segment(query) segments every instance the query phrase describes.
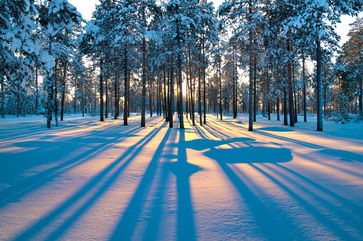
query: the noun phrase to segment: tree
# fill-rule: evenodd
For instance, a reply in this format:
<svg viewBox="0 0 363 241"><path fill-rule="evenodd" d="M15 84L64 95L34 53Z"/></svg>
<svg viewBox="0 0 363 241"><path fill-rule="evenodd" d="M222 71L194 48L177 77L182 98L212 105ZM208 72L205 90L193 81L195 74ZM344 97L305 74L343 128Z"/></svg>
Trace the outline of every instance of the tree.
<svg viewBox="0 0 363 241"><path fill-rule="evenodd" d="M61 41L64 33L68 33L73 31L75 26L80 24L82 20L81 15L77 12L75 7L66 0L51 0L43 2L45 4L40 6L40 24L42 27L42 35L44 36L43 45L43 50L40 56L41 59L44 64L44 68L46 73L44 84L48 97L47 98L46 112L47 120L47 127L50 129L52 117L52 112L55 111L56 126L58 121L57 112L58 105L57 98L57 88L56 90L58 76L57 73L59 58L64 55L68 56L72 53L72 49L68 45Z"/></svg>

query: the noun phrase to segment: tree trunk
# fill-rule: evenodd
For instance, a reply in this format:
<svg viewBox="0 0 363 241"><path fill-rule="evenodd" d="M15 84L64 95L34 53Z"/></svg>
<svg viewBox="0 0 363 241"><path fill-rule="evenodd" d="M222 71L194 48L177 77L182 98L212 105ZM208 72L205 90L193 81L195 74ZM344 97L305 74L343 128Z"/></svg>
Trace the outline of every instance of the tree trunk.
<svg viewBox="0 0 363 241"><path fill-rule="evenodd" d="M302 61L302 73L303 89L303 106L304 118L304 122L307 122L307 108L306 91L306 84L305 67L305 57L303 54Z"/></svg>
<svg viewBox="0 0 363 241"><path fill-rule="evenodd" d="M174 104L174 78L173 61L173 57L171 57L170 66L170 80L169 93L170 91L169 98L169 128L173 128L173 124Z"/></svg>
<svg viewBox="0 0 363 241"><path fill-rule="evenodd" d="M257 59L255 55L253 57L253 121L256 122L257 110Z"/></svg>
<svg viewBox="0 0 363 241"><path fill-rule="evenodd" d="M363 116L363 81L362 76L360 76L359 85L359 114L362 118Z"/></svg>
<svg viewBox="0 0 363 241"><path fill-rule="evenodd" d="M120 77L119 74L119 69L117 69L117 73L115 78L114 81L114 119L117 119L119 115L119 84L118 85L119 77Z"/></svg>
<svg viewBox="0 0 363 241"><path fill-rule="evenodd" d="M277 121L280 121L280 101L278 100L280 100L279 96L277 96L276 103L276 107L277 117Z"/></svg>
<svg viewBox="0 0 363 241"><path fill-rule="evenodd" d="M146 83L147 75L146 77L147 71L147 54L146 39L147 38L143 37L142 42L142 99L141 118L141 127L145 127L145 114L146 96ZM145 14L145 7L142 11L142 17L143 21L146 21ZM144 26L145 28L146 30L146 26Z"/></svg>
<svg viewBox="0 0 363 241"><path fill-rule="evenodd" d="M108 86L108 78L105 78L105 116L106 120L108 118L109 108L109 101Z"/></svg>
<svg viewBox="0 0 363 241"><path fill-rule="evenodd" d="M54 83L54 115L55 119L56 127L58 127L58 80L57 67L55 68L56 70L56 77Z"/></svg>
<svg viewBox="0 0 363 241"><path fill-rule="evenodd" d="M289 106L288 110L289 112L289 116L290 126L293 127L294 127L294 110L293 95L292 78L292 67L291 60L289 57L288 68L288 102ZM291 50L290 44L290 40L288 40L288 50L289 54Z"/></svg>
<svg viewBox="0 0 363 241"><path fill-rule="evenodd" d="M64 117L64 113L65 97L66 80L67 76L67 65L66 61L64 61L63 66L63 75L61 91L62 91L61 96L61 107L60 120L63 121Z"/></svg>
<svg viewBox="0 0 363 241"><path fill-rule="evenodd" d="M149 113L151 118L153 115L153 95L152 91L153 87L151 78L149 78Z"/></svg>
<svg viewBox="0 0 363 241"><path fill-rule="evenodd" d="M16 83L16 90L17 88L16 93L16 116L19 117L20 115L20 86L19 79Z"/></svg>
<svg viewBox="0 0 363 241"><path fill-rule="evenodd" d="M206 104L206 67L205 58L205 54L204 37L202 40L202 58L203 76L203 104L204 120L204 124L206 124L206 113L207 109Z"/></svg>
<svg viewBox="0 0 363 241"><path fill-rule="evenodd" d="M253 115L254 111L253 104L253 95L254 77L253 73L254 69L253 70L254 65L253 56L252 49L253 51L253 34L251 28L249 31L249 97L248 95L249 101L248 109L249 115L249 125L248 129L249 131L253 131ZM252 0L249 0L249 9L248 22L251 23L252 19L251 20L252 10Z"/></svg>
<svg viewBox="0 0 363 241"><path fill-rule="evenodd" d="M54 73L49 80L48 78L47 91L48 96L47 99L47 111L46 115L47 119L47 128L50 128L51 126L52 117L53 107L53 92L54 86L53 81L55 78Z"/></svg>
<svg viewBox="0 0 363 241"><path fill-rule="evenodd" d="M195 126L195 105L194 100L195 82L195 78L193 77L192 70L191 57L191 53L190 46L188 46L188 65L189 71L190 89L190 97L191 111L190 116L192 120L192 125Z"/></svg>
<svg viewBox="0 0 363 241"><path fill-rule="evenodd" d="M166 71L164 66L163 71L163 88L164 92L163 90L164 104L164 115L165 121L168 121L168 113L167 115L168 111L167 99L166 84L167 86L166 79Z"/></svg>
<svg viewBox="0 0 363 241"><path fill-rule="evenodd" d="M322 71L321 67L322 57L320 42L321 41L317 39L316 42L316 48L317 64L317 68L316 81L317 81L316 85L317 105L317 131L323 131L323 118L322 99Z"/></svg>
<svg viewBox="0 0 363 241"><path fill-rule="evenodd" d="M201 127L203 124L202 110L201 103L201 97L202 99L201 92L201 67L199 67L198 72L198 108L200 123Z"/></svg>
<svg viewBox="0 0 363 241"><path fill-rule="evenodd" d="M298 99L297 86L295 76L295 68L294 66L296 65L292 65L292 76L293 90L294 106L294 123L297 123L298 121Z"/></svg>
<svg viewBox="0 0 363 241"><path fill-rule="evenodd" d="M82 117L84 117L85 113L85 83L86 82L82 81Z"/></svg>
<svg viewBox="0 0 363 241"><path fill-rule="evenodd" d="M218 74L219 90L219 108L220 120L222 120L223 119L222 114L223 114L222 103L222 81L221 64L221 58L218 62Z"/></svg>
<svg viewBox="0 0 363 241"><path fill-rule="evenodd" d="M237 80L236 76L237 74L235 62L235 46L233 45L233 77L233 119L236 119L237 117L237 85Z"/></svg>
<svg viewBox="0 0 363 241"><path fill-rule="evenodd" d="M99 77L100 85L100 121L104 121L104 116L103 114L104 110L104 92L103 87L104 89L103 82L103 60L101 57L100 62L100 73Z"/></svg>
<svg viewBox="0 0 363 241"><path fill-rule="evenodd" d="M128 96L129 92L128 85L128 65L127 46L125 46L124 49L124 58L123 62L124 66L124 110L123 117L124 125L127 126L128 124L128 103Z"/></svg>
<svg viewBox="0 0 363 241"><path fill-rule="evenodd" d="M5 100L4 85L4 80L3 76L0 76L1 80L1 114L2 118L5 118Z"/></svg>
<svg viewBox="0 0 363 241"><path fill-rule="evenodd" d="M35 95L35 110L36 114L38 114L39 104L39 90L38 81L39 77L38 72L38 65L36 65L35 68L35 90L36 88Z"/></svg>
<svg viewBox="0 0 363 241"><path fill-rule="evenodd" d="M284 121L284 125L287 126L288 124L288 116L287 118L288 111L287 102L288 104L286 89L285 87L283 90L283 107Z"/></svg>

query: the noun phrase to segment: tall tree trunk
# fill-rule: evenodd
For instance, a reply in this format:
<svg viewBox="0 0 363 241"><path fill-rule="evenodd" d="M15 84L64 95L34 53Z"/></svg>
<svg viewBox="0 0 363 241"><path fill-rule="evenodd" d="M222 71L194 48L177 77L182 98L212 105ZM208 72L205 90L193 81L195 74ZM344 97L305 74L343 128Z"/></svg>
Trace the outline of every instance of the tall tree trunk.
<svg viewBox="0 0 363 241"><path fill-rule="evenodd" d="M284 125L287 126L288 124L288 107L287 107L288 105L287 92L285 87L283 90L283 107L284 121Z"/></svg>
<svg viewBox="0 0 363 241"><path fill-rule="evenodd" d="M109 94L108 88L109 90L108 85L108 78L105 78L105 87L104 85L105 89L105 116L106 120L108 118L109 108L109 96L108 92Z"/></svg>
<svg viewBox="0 0 363 241"><path fill-rule="evenodd" d="M146 77L147 71L147 54L146 39L147 38L143 37L142 42L142 99L141 118L141 127L145 127L145 114L146 96L146 83L147 75ZM144 22L146 21L145 12L145 7L142 11L142 18ZM144 26L145 28L146 30L146 26Z"/></svg>
<svg viewBox="0 0 363 241"><path fill-rule="evenodd" d="M67 64L65 60L64 59L63 68L63 74L61 91L61 107L60 120L63 121L64 117L64 113L65 97L66 82L67 74Z"/></svg>
<svg viewBox="0 0 363 241"><path fill-rule="evenodd" d="M82 104L81 102L82 108L81 106L82 110L82 117L84 117L85 113L85 83L86 82L82 81Z"/></svg>
<svg viewBox="0 0 363 241"><path fill-rule="evenodd" d="M253 92L254 78L253 71L254 71L253 67L254 65L252 49L253 51L253 34L251 28L249 31L249 97L248 95L249 101L248 109L249 115L249 125L248 129L249 131L253 131L253 115L254 111L253 104ZM252 0L249 0L249 9L248 22L251 23L252 21Z"/></svg>
<svg viewBox="0 0 363 241"><path fill-rule="evenodd" d="M294 119L294 110L293 95L292 78L292 67L291 60L289 57L288 68L288 94L289 112L289 116L290 126L293 127L294 127L295 120ZM290 40L288 40L288 52L290 53L291 51Z"/></svg>
<svg viewBox="0 0 363 241"><path fill-rule="evenodd" d="M256 122L257 110L258 110L257 105L257 59L255 55L254 54L253 61L253 72L254 70L253 76L254 80L253 81L253 121Z"/></svg>
<svg viewBox="0 0 363 241"><path fill-rule="evenodd" d="M104 114L104 89L103 79L104 75L103 64L103 58L101 58L100 61L100 72L99 76L100 86L100 121L104 121L104 117L103 112Z"/></svg>
<svg viewBox="0 0 363 241"><path fill-rule="evenodd" d="M202 43L202 58L203 76L203 105L204 119L203 123L206 124L206 113L207 109L206 102L206 71L205 54L204 38L203 36Z"/></svg>
<svg viewBox="0 0 363 241"><path fill-rule="evenodd" d="M174 104L174 77L173 62L173 57L171 57L170 66L170 80L169 93L170 91L169 98L169 128L173 128L173 124Z"/></svg>
<svg viewBox="0 0 363 241"><path fill-rule="evenodd" d="M16 90L17 88L16 93L16 116L19 117L20 115L20 89L21 89L19 81L19 79L16 83Z"/></svg>
<svg viewBox="0 0 363 241"><path fill-rule="evenodd" d="M200 123L201 127L203 124L202 110L201 101L202 98L201 93L201 67L199 67L198 70L198 108Z"/></svg>
<svg viewBox="0 0 363 241"><path fill-rule="evenodd" d="M362 118L363 116L363 80L362 76L360 76L359 85L359 114Z"/></svg>
<svg viewBox="0 0 363 241"><path fill-rule="evenodd" d="M119 74L119 69L117 69L117 73L115 78L114 81L114 119L117 119L119 115L119 84L118 82L120 77Z"/></svg>
<svg viewBox="0 0 363 241"><path fill-rule="evenodd" d="M177 58L178 64L178 75L179 93L179 111L180 109L179 118L179 125L180 129L184 129L184 120L183 115L184 117L183 110L183 97L182 92L183 94L182 87L182 61L180 52L178 52L178 60ZM181 45L179 42L179 47L181 47Z"/></svg>
<svg viewBox="0 0 363 241"><path fill-rule="evenodd" d="M1 114L2 118L5 118L5 100L4 85L4 80L3 76L0 75L1 81Z"/></svg>
<svg viewBox="0 0 363 241"><path fill-rule="evenodd" d="M157 98L156 107L157 108L156 111L158 116L162 115L161 114L161 100L160 102L161 98L161 85L160 81L161 77L160 75L161 74L157 75L157 85L156 90L157 88L157 95L156 93Z"/></svg>
<svg viewBox="0 0 363 241"><path fill-rule="evenodd" d="M296 81L295 74L295 66L293 63L292 68L292 77L293 89L294 105L294 122L297 123L298 121L298 96L297 96L298 94Z"/></svg>
<svg viewBox="0 0 363 241"><path fill-rule="evenodd" d="M317 62L317 66L316 81L317 81L316 85L317 105L317 131L323 131L323 118L322 99L322 68L321 70L322 55L321 50L320 41L318 38L316 41L316 50Z"/></svg>
<svg viewBox="0 0 363 241"><path fill-rule="evenodd" d="M277 121L280 121L280 100L279 96L277 96L276 103L276 107L277 117Z"/></svg>
<svg viewBox="0 0 363 241"><path fill-rule="evenodd" d="M77 112L77 102L78 98L77 97L77 93L78 89L77 84L75 84L74 88L74 92L73 107L73 113L76 114Z"/></svg>
<svg viewBox="0 0 363 241"><path fill-rule="evenodd" d="M128 124L128 113L129 105L128 100L129 100L128 96L129 92L128 77L128 59L127 46L125 46L124 49L124 58L123 62L124 66L124 106L123 121L125 126L129 125Z"/></svg>
<svg viewBox="0 0 363 241"><path fill-rule="evenodd" d="M36 89L35 94L35 110L36 114L38 114L39 104L39 89L38 82L39 78L38 71L38 66L36 63L35 70L35 91Z"/></svg>
<svg viewBox="0 0 363 241"><path fill-rule="evenodd" d="M237 79L236 77L237 73L235 63L235 51L233 48L233 119L236 119L237 117L237 100L238 102L237 95Z"/></svg>
<svg viewBox="0 0 363 241"><path fill-rule="evenodd" d="M57 72L58 72L57 67L55 68L56 70L56 77L54 83L54 115L55 119L56 127L58 127L58 76L59 76Z"/></svg>
<svg viewBox="0 0 363 241"><path fill-rule="evenodd" d="M193 76L192 71L191 54L191 50L189 45L188 48L188 65L189 71L190 89L190 95L191 111L190 111L191 116L190 116L192 120L192 125L195 126L195 104L194 99L195 83L195 79Z"/></svg>
<svg viewBox="0 0 363 241"><path fill-rule="evenodd" d="M221 64L221 58L218 62L218 74L219 90L219 108L220 120L222 120L223 119L222 114L223 116L222 101L222 81Z"/></svg>
<svg viewBox="0 0 363 241"><path fill-rule="evenodd" d="M47 81L47 96L48 94L47 101L47 111L46 115L47 119L47 128L50 128L51 126L52 117L53 107L53 97L54 83L55 75L53 72L53 75Z"/></svg>
<svg viewBox="0 0 363 241"><path fill-rule="evenodd" d="M267 83L267 108L268 120L271 120L271 100L270 95L271 97L270 88L270 76L268 70L266 71Z"/></svg>
<svg viewBox="0 0 363 241"><path fill-rule="evenodd" d="M305 67L305 57L303 54L302 61L302 73L303 89L303 106L304 118L304 122L307 122L307 108L306 85Z"/></svg>
<svg viewBox="0 0 363 241"><path fill-rule="evenodd" d="M188 120L188 116L190 111L189 94L190 89L189 84L189 76L187 72L186 74L186 91L185 106L186 117Z"/></svg>
<svg viewBox="0 0 363 241"><path fill-rule="evenodd" d="M149 105L150 117L154 116L153 115L153 92L152 94L153 90L152 92L153 89L152 78L149 78Z"/></svg>
<svg viewBox="0 0 363 241"><path fill-rule="evenodd" d="M163 88L164 92L163 90L164 104L164 115L165 121L168 121L168 107L166 86L167 86L166 75L166 71L164 66L163 68Z"/></svg>

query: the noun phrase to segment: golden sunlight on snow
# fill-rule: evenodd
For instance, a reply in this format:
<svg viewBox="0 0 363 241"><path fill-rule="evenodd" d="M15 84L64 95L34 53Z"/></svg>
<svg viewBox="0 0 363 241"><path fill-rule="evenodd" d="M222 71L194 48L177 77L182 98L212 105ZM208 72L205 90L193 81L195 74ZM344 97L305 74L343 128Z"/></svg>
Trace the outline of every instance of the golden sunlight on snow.
<svg viewBox="0 0 363 241"><path fill-rule="evenodd" d="M254 239L259 240L269 237L315 239L318 232L321 239L360 239L363 235L360 228L362 203L360 194L363 190L362 140L344 137L334 138L328 134L315 132L307 129L283 127L264 121L256 123L254 132L248 132L243 118L236 120L226 117L222 122L209 115L206 125L191 126L191 119L186 120L186 129L170 129L161 117L148 118L147 128L139 128L139 117L131 117L129 127L124 127L121 120L108 120L103 123L92 120L72 120L63 123L59 128L46 132L34 125L32 135L14 128L11 142L8 137L0 141L1 160L12 160L7 165L8 173L2 172L5 181L1 181L0 218L1 240L105 240L119 240L126 237L137 240L148 238L171 240L179 239L190 240Z"/></svg>

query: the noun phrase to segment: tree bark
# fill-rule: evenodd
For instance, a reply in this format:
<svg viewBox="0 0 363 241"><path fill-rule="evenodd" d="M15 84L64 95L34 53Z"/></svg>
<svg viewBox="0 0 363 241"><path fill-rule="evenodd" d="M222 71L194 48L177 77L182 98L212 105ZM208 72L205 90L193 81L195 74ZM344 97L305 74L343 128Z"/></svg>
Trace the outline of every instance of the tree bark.
<svg viewBox="0 0 363 241"><path fill-rule="evenodd" d="M257 110L257 59L255 55L253 57L253 90L253 121L256 122Z"/></svg>
<svg viewBox="0 0 363 241"><path fill-rule="evenodd" d="M108 118L109 108L109 101L108 86L108 78L105 78L105 87L104 85L105 89L105 116L106 120Z"/></svg>
<svg viewBox="0 0 363 241"><path fill-rule="evenodd" d="M223 116L222 101L222 81L221 64L221 59L219 59L218 62L218 74L219 90L219 108L220 120L222 120L223 119L222 114Z"/></svg>
<svg viewBox="0 0 363 241"><path fill-rule="evenodd" d="M124 57L123 61L124 67L124 104L123 121L125 126L129 125L128 124L128 110L129 106L128 102L129 98L128 97L129 91L128 86L129 88L128 81L128 59L127 46L125 46L124 49Z"/></svg>
<svg viewBox="0 0 363 241"><path fill-rule="evenodd" d="M1 114L2 118L5 118L5 100L4 85L4 81L3 76L0 76L1 80Z"/></svg>
<svg viewBox="0 0 363 241"><path fill-rule="evenodd" d="M307 122L307 108L306 91L306 84L305 67L305 57L303 54L302 61L302 73L303 89L303 106L304 118L304 122Z"/></svg>
<svg viewBox="0 0 363 241"><path fill-rule="evenodd" d="M280 100L279 96L277 96L276 103L276 107L277 117L277 121L280 121Z"/></svg>
<svg viewBox="0 0 363 241"><path fill-rule="evenodd" d="M288 112L288 106L287 108L288 103L286 89L285 87L283 90L283 107L284 121L284 125L287 126L288 124L288 116L287 118Z"/></svg>
<svg viewBox="0 0 363 241"><path fill-rule="evenodd" d="M289 57L288 68L288 79L287 77L288 83L288 94L289 112L289 116L290 126L293 127L294 127L295 120L294 119L294 110L293 95L292 78L292 67L291 60ZM291 51L290 40L288 40L288 52L290 53Z"/></svg>
<svg viewBox="0 0 363 241"><path fill-rule="evenodd" d="M146 83L147 75L146 77L147 71L147 54L146 43L146 39L147 38L143 37L142 42L142 98L141 117L141 127L145 127L145 114L146 96ZM142 17L143 21L146 21L145 14L145 7L142 11ZM144 26L144 27L146 31L146 26Z"/></svg>
<svg viewBox="0 0 363 241"><path fill-rule="evenodd" d="M253 104L253 91L254 79L253 70L254 72L253 65L254 67L253 60L253 52L252 54L253 46L253 36L251 28L249 31L249 97L248 95L249 101L248 109L249 115L249 125L248 129L249 131L253 131L253 115L254 111ZM248 22L251 23L252 19L251 20L252 10L252 0L249 0L249 9Z"/></svg>
<svg viewBox="0 0 363 241"><path fill-rule="evenodd" d="M38 114L39 104L39 90L38 81L39 77L38 72L38 66L36 63L35 70L35 87L36 91L35 92L35 110L36 114Z"/></svg>
<svg viewBox="0 0 363 241"><path fill-rule="evenodd" d="M61 92L62 90L61 97L61 105L60 120L63 121L64 117L64 113L65 97L66 80L67 76L67 64L65 60L64 59L63 68L63 74Z"/></svg>
<svg viewBox="0 0 363 241"><path fill-rule="evenodd" d="M320 42L320 41L318 38L316 41L316 48L317 64L317 68L316 81L317 81L316 85L317 105L317 131L323 131L323 118L322 99L322 71L321 67L322 57Z"/></svg>
<svg viewBox="0 0 363 241"><path fill-rule="evenodd" d="M174 104L174 77L173 62L173 57L171 57L170 66L170 80L169 93L170 91L169 98L169 128L173 128L173 124Z"/></svg>
<svg viewBox="0 0 363 241"><path fill-rule="evenodd" d="M104 102L103 95L104 97L104 92L103 87L104 89L103 82L103 66L104 68L103 63L104 65L103 60L103 58L101 58L100 61L100 73L99 78L100 84L99 82L100 86L100 121L104 121L104 114L103 116L104 108Z"/></svg>
<svg viewBox="0 0 363 241"><path fill-rule="evenodd" d="M202 40L202 57L203 77L203 106L204 120L203 118L204 124L206 124L206 113L207 109L206 100L206 67L205 58L205 54L204 37Z"/></svg>

